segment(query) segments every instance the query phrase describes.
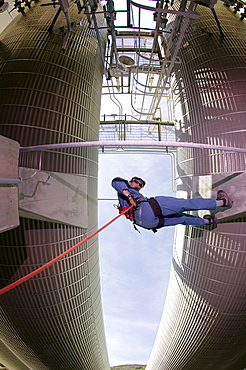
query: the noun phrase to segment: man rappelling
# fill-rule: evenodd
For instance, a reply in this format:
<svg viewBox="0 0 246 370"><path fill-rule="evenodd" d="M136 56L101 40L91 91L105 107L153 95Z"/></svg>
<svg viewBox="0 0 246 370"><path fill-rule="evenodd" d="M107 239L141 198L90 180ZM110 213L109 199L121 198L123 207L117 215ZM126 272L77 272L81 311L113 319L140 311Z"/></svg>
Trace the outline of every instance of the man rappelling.
<svg viewBox="0 0 246 370"><path fill-rule="evenodd" d="M112 181L112 187L118 192L119 206L119 212L125 211L126 207L132 206L132 208L124 215L136 225L146 229L149 229L155 232L160 228L168 226L173 226L178 224L189 225L193 225L202 227L206 225L216 225L218 220L210 215L205 215L203 218L185 213L185 211L210 210L215 210L218 206L227 209L232 207L233 202L225 191L221 190L217 191L217 198L201 198L185 199L166 196L157 196L148 198L141 194L140 191L146 184L144 180L134 175L130 181L119 177L114 178Z"/></svg>

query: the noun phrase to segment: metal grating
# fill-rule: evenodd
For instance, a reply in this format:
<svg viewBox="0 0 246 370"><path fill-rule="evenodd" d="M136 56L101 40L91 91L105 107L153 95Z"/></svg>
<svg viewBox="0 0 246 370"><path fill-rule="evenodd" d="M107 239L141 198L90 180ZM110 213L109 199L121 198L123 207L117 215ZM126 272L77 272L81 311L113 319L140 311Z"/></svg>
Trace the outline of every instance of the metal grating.
<svg viewBox="0 0 246 370"><path fill-rule="evenodd" d="M106 121L108 122L101 121L100 125L99 138L102 141L128 140L145 141L175 141L175 130L174 125L170 122L163 122L148 121L150 122L131 120L132 121L122 120L123 121L118 120L112 121Z"/></svg>

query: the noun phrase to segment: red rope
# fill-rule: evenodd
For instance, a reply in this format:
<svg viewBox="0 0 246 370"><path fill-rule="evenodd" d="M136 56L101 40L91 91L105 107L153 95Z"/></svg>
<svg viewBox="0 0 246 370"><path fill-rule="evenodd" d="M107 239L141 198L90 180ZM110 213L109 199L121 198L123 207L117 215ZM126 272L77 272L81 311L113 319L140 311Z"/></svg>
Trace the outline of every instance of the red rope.
<svg viewBox="0 0 246 370"><path fill-rule="evenodd" d="M74 250L97 234L108 226L121 216L125 214L128 210L132 208L132 206L130 206L125 210L123 211L117 216L100 228L92 234L81 241L53 259L37 269L21 278L14 282L1 289L0 290L0 295L1 295L26 281L32 277L36 275L50 266Z"/></svg>

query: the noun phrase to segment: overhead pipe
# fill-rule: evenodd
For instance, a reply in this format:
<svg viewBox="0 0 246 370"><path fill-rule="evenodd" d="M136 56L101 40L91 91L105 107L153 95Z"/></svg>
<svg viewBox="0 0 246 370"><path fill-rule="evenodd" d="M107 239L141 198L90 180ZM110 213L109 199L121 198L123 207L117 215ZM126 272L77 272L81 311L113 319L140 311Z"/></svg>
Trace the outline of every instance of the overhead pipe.
<svg viewBox="0 0 246 370"><path fill-rule="evenodd" d="M37 151L59 149L63 149L81 147L160 147L173 147L190 148L205 149L220 150L224 151L242 153L246 153L246 149L242 148L235 147L231 147L219 145L214 145L202 143L177 142L163 141L155 141L157 142L149 141L124 141L119 140L117 141L94 141L66 143L52 144L42 145L38 145L26 147L20 147L20 152Z"/></svg>

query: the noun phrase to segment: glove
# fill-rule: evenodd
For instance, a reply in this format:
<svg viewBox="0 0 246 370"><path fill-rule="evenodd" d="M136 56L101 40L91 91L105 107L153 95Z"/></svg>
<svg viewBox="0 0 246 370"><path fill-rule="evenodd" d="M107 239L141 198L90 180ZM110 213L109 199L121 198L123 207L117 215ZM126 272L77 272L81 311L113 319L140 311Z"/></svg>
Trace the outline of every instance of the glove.
<svg viewBox="0 0 246 370"><path fill-rule="evenodd" d="M138 208L139 204L137 204L134 200L132 196L129 196L128 199L130 203L133 207L134 210Z"/></svg>

